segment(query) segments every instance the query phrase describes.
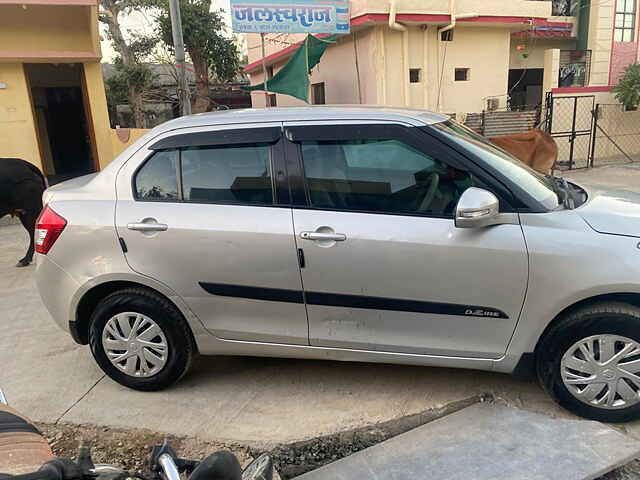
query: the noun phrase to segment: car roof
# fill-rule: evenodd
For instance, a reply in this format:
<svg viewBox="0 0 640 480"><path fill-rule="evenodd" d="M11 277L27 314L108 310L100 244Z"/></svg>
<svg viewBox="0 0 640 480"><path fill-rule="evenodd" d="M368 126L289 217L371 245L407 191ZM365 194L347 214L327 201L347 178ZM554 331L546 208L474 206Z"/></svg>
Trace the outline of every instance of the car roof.
<svg viewBox="0 0 640 480"><path fill-rule="evenodd" d="M181 117L160 124L144 135L122 152L101 171L100 176L105 178L110 175L115 176L120 167L139 149L153 139L161 135L183 129L192 128L223 125L227 126L276 122L329 121L334 122L347 121L378 122L402 122L416 127L430 125L448 120L449 116L435 113L425 110L367 105L368 106L355 105L333 106L324 105L320 106L281 107L254 109L236 109L197 114Z"/></svg>
<svg viewBox="0 0 640 480"><path fill-rule="evenodd" d="M378 106L324 106L284 107L253 109L242 109L226 110L186 116L163 123L153 130L157 134L177 129L202 126L289 121L329 121L351 120L374 121L398 121L420 126L443 122L451 117L419 109L397 108Z"/></svg>

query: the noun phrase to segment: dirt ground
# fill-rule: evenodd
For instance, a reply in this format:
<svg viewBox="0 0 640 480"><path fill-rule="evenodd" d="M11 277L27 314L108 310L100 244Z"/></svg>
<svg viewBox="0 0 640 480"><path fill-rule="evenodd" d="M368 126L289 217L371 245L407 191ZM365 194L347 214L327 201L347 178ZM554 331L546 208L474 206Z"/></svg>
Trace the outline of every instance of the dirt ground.
<svg viewBox="0 0 640 480"><path fill-rule="evenodd" d="M39 424L38 426L49 441L56 456L74 459L79 443L83 440L92 443L93 462L114 464L133 472L144 472L146 468L145 464L152 446L162 444L165 435L147 430L133 429L118 429L85 425L59 424ZM302 444L282 445L274 448L272 452L277 467L283 479L292 478L304 472L348 455L388 438L388 432L382 427L368 432L352 432L338 436L327 437ZM198 460L218 450L228 450L236 455L243 466L247 464L261 452L245 446L202 441L194 438L168 437L170 443L181 457ZM599 480L640 480L640 458L626 466L604 476Z"/></svg>
<svg viewBox="0 0 640 480"><path fill-rule="evenodd" d="M162 444L166 436L162 434L146 430L134 429L127 430L85 425L59 424L38 424L39 428L49 442L55 455L62 458L75 458L80 441L88 441L92 446L92 456L94 463L102 463L113 464L132 472L143 472L147 469L145 463L153 446ZM168 441L181 458L200 460L212 453L219 450L228 450L235 454L243 466L252 460L251 454L248 448L236 445L228 445L212 442L206 442L191 438L180 438L168 436Z"/></svg>

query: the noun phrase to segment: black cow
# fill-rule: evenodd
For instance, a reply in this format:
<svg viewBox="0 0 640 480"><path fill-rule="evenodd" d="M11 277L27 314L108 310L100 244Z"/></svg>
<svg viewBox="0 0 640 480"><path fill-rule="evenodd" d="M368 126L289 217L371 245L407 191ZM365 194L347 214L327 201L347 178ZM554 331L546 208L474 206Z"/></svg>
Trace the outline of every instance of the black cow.
<svg viewBox="0 0 640 480"><path fill-rule="evenodd" d="M32 164L23 160L15 158L0 158L0 218L9 214L19 217L24 227L28 232L30 237L30 244L26 255L17 263L16 267L24 267L29 265L32 261L34 253L34 235L36 220L42 209L42 195L47 186L46 179L40 170Z"/></svg>

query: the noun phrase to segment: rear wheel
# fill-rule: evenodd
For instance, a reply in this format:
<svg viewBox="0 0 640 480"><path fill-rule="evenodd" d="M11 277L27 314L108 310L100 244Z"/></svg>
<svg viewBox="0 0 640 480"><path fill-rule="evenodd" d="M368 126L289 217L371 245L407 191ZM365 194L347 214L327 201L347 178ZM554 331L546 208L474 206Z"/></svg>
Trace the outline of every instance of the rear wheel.
<svg viewBox="0 0 640 480"><path fill-rule="evenodd" d="M115 381L130 388L147 391L159 390L167 387L179 380L188 370L192 360L194 349L189 328L181 314L174 305L159 295L144 289L126 289L111 294L100 302L91 316L90 324L89 341L94 358L103 371Z"/></svg>
<svg viewBox="0 0 640 480"><path fill-rule="evenodd" d="M591 419L608 422L625 422L640 418L640 309L631 305L615 302L608 302L591 305L571 313L561 320L549 330L539 345L536 352L538 377L542 385L559 404L576 414Z"/></svg>

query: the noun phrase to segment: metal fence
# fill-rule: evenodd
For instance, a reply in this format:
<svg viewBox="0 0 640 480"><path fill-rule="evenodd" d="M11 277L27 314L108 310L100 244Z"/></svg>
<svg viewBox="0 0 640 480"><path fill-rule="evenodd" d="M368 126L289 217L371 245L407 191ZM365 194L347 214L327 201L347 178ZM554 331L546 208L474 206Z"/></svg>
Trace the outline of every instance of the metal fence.
<svg viewBox="0 0 640 480"><path fill-rule="evenodd" d="M592 163L594 118L593 113L595 106L595 96L567 96L555 97L549 94L546 100L545 117L546 122L545 129L555 139L559 151L558 160L556 167L560 169L572 169L589 167Z"/></svg>
<svg viewBox="0 0 640 480"><path fill-rule="evenodd" d="M543 113L543 128L555 138L559 152L556 167L561 170L585 168L620 163L628 163L640 161L640 110L629 111L621 104L596 104L594 95L574 96L554 96L550 92L547 96Z"/></svg>
<svg viewBox="0 0 640 480"><path fill-rule="evenodd" d="M594 145L592 166L600 166L609 164L626 163L640 161L640 111L626 111L623 105L615 104L597 104L594 113L595 122L594 129Z"/></svg>
<svg viewBox="0 0 640 480"><path fill-rule="evenodd" d="M532 109L534 110L517 111L501 110L467 114L465 121L465 125L486 137L493 137L524 132L536 128L540 118L540 109Z"/></svg>

